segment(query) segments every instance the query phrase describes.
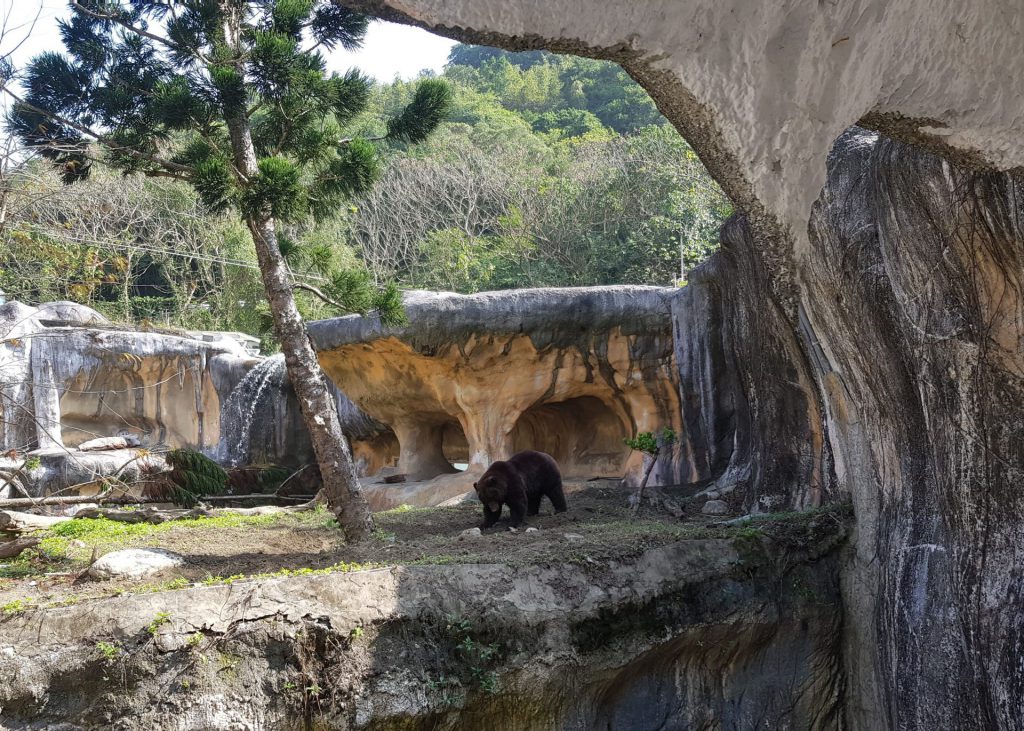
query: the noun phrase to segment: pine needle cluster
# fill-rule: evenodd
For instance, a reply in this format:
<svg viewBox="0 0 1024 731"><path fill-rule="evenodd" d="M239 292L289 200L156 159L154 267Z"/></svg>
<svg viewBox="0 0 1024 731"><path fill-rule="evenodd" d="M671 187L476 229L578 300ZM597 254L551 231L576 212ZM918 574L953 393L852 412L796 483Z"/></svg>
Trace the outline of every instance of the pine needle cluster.
<svg viewBox="0 0 1024 731"><path fill-rule="evenodd" d="M222 494L227 486L228 474L218 464L201 453L190 449L176 449L167 453L166 460L172 470L166 474L166 481L163 487L163 494L176 505L190 508L195 506L204 496Z"/></svg>

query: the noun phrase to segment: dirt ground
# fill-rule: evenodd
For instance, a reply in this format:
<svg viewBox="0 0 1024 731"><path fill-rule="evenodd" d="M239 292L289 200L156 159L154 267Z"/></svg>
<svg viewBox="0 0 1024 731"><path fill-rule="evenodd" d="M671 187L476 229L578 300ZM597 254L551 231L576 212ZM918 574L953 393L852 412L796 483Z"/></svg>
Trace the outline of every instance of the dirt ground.
<svg viewBox="0 0 1024 731"><path fill-rule="evenodd" d="M687 511L681 519L647 506L634 517L625 503L630 492L613 481L566 484L570 511L556 515L547 501L519 532L510 531L506 519L477 537L462 534L482 521L480 505L474 501L452 507L395 509L375 515L376 531L372 539L359 545L345 545L330 514L324 511L267 516L226 521L219 518L134 526L128 530L109 521L80 520L44 541L41 550L0 567L0 610L9 613L31 607L55 606L126 592L170 590L201 582L215 583L284 574L342 570L385 565L473 563L541 564L567 561L584 565L627 559L648 549L682 539L715 536L726 530L699 513L699 504L678 500ZM138 581L94 581L84 573L94 556L125 547L159 547L185 556L185 565Z"/></svg>

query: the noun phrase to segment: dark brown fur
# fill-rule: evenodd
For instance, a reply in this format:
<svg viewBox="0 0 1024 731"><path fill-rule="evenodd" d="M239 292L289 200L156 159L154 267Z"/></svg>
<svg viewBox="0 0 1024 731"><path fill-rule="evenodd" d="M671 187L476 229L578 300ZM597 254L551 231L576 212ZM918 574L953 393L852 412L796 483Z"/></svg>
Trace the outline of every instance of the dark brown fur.
<svg viewBox="0 0 1024 731"><path fill-rule="evenodd" d="M517 528L521 526L526 515L538 515L541 497L547 496L558 513L566 511L567 505L558 465L552 457L542 452L528 450L517 453L507 460L493 462L478 482L474 482L474 487L483 505L484 521L481 528L490 528L500 519L503 504L508 504L510 515L510 525Z"/></svg>

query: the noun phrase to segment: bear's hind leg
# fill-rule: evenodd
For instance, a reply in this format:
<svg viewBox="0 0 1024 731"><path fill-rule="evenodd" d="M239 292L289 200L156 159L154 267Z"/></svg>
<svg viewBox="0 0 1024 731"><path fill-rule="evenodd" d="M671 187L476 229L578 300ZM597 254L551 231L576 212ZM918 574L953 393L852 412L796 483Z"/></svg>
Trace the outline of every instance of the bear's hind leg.
<svg viewBox="0 0 1024 731"><path fill-rule="evenodd" d="M559 477L558 482L549 487L546 493L555 509L556 513L567 512L567 503L561 479Z"/></svg>
<svg viewBox="0 0 1024 731"><path fill-rule="evenodd" d="M528 505L527 510L527 516L533 516L538 515L539 511L542 494L538 492L539 493L532 493L528 496L527 501Z"/></svg>

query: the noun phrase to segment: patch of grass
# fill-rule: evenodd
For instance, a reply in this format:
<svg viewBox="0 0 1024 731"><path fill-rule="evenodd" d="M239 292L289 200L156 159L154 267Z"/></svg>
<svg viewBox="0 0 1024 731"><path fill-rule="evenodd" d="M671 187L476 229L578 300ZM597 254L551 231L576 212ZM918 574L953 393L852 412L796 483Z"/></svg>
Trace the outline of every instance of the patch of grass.
<svg viewBox="0 0 1024 731"><path fill-rule="evenodd" d="M317 568L306 567L294 569L284 568L276 571L251 574L238 574L226 577L218 576L210 576L203 580L202 584L207 586L230 585L237 582L301 576L316 576L337 573L347 573L386 567L386 564L374 563L351 563L342 561L327 567Z"/></svg>
<svg viewBox="0 0 1024 731"><path fill-rule="evenodd" d="M20 579L38 575L44 572L46 567L41 568L36 564L39 558L37 553L32 549L24 551L16 560L6 564L0 564L0 579Z"/></svg>
<svg viewBox="0 0 1024 731"><path fill-rule="evenodd" d="M71 594L47 603L42 607L47 609L52 608L73 606L79 603L87 597L77 594Z"/></svg>
<svg viewBox="0 0 1024 731"><path fill-rule="evenodd" d="M23 612L31 608L34 602L29 598L19 598L10 601L0 607L0 612L6 615L11 615Z"/></svg>
<svg viewBox="0 0 1024 731"><path fill-rule="evenodd" d="M121 548L158 543L162 535L175 530L196 531L238 528L260 528L282 523L306 527L327 527L336 521L323 508L305 513L285 513L254 516L231 514L170 521L158 524L140 523L127 523L101 518L81 518L64 521L40 533L41 541L37 548L24 551L16 560L0 565L0 579L18 579L38 576L55 570L68 571L82 567L95 550L103 553ZM157 591L184 587L162 586Z"/></svg>
<svg viewBox="0 0 1024 731"><path fill-rule="evenodd" d="M443 565L467 563L476 563L479 558L476 554L458 555L442 554L436 555L428 555L409 561L403 561L403 565L413 566L434 565Z"/></svg>

